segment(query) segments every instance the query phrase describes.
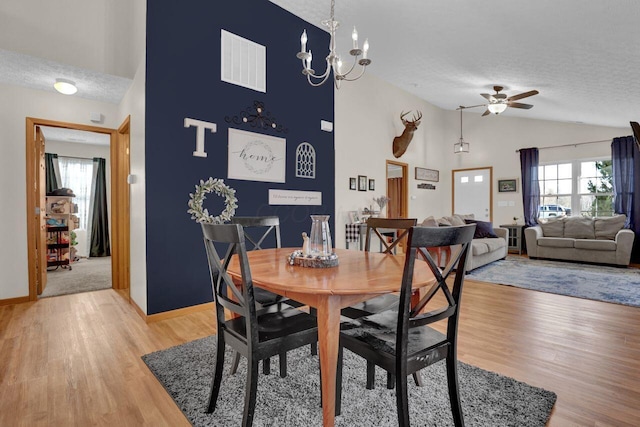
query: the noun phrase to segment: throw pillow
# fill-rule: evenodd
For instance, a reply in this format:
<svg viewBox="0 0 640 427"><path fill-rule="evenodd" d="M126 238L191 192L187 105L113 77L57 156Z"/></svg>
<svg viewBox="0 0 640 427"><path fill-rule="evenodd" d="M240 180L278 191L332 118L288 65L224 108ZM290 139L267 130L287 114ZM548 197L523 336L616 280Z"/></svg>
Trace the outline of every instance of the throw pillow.
<svg viewBox="0 0 640 427"><path fill-rule="evenodd" d="M433 216L428 216L420 225L423 227L437 227L439 226L437 221L436 220Z"/></svg>
<svg viewBox="0 0 640 427"><path fill-rule="evenodd" d="M495 233L491 222L480 221L478 220L466 219L465 222L467 224L476 224L476 227L473 239L486 238L496 238L498 237Z"/></svg>
<svg viewBox="0 0 640 427"><path fill-rule="evenodd" d="M458 215L454 215L450 217L447 217L449 220L452 226L460 226L465 225L465 220L461 217Z"/></svg>
<svg viewBox="0 0 640 427"><path fill-rule="evenodd" d="M592 218L578 217L569 217L565 219L564 237L578 239L595 239L594 222Z"/></svg>
<svg viewBox="0 0 640 427"><path fill-rule="evenodd" d="M451 217L442 217L438 219L437 220L438 225L443 226L450 226L452 225L449 219Z"/></svg>
<svg viewBox="0 0 640 427"><path fill-rule="evenodd" d="M454 214L454 216L457 216L464 220L471 219L475 219L473 213L469 213L471 214Z"/></svg>
<svg viewBox="0 0 640 427"><path fill-rule="evenodd" d="M538 222L542 230L544 237L564 237L564 218L554 218L545 220L539 219Z"/></svg>
<svg viewBox="0 0 640 427"><path fill-rule="evenodd" d="M611 217L598 217L594 219L595 238L601 240L614 240L618 232L624 227L626 220L626 215L622 214Z"/></svg>

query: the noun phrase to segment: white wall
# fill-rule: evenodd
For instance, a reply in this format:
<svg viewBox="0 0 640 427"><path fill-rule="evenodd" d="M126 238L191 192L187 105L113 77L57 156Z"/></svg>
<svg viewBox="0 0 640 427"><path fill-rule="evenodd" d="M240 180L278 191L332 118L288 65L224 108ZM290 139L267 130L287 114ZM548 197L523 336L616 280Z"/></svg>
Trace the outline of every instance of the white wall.
<svg viewBox="0 0 640 427"><path fill-rule="evenodd" d="M95 0L91 1L77 0L52 1L47 0L0 1L0 48L12 51L48 59L62 63L128 78L132 78L135 73L138 59L144 50L144 38L138 34L145 29L144 22L138 27L140 11L146 9L146 2L142 0Z"/></svg>
<svg viewBox="0 0 640 427"><path fill-rule="evenodd" d="M34 90L21 87L0 84L0 91L3 95L0 104L0 144L2 151L0 158L0 201L0 220L5 241L10 241L11 245L0 245L0 270L2 274L0 285L0 299L5 299L28 296L27 234L26 219L26 133L25 118L30 117L89 125L93 125L88 118L91 111L102 113L105 118L102 126L108 128L117 128L118 122L115 105L93 101L76 97L71 97L52 92Z"/></svg>
<svg viewBox="0 0 640 427"><path fill-rule="evenodd" d="M124 121L127 115L130 115L130 172L136 181L129 186L130 190L130 297L143 312L147 313L146 245L146 227L145 216L146 208L145 199L146 195L145 188L145 76L146 68L145 55L142 54L133 82L120 105L119 112L120 121Z"/></svg>
<svg viewBox="0 0 640 427"><path fill-rule="evenodd" d="M511 224L515 215L522 224L523 211L521 187L517 193L498 193L497 188L497 179L520 178L520 161L515 149L538 147L540 164L575 159L597 159L611 157L610 141L615 137L631 135L631 128L615 128L502 116L489 116L481 117L482 110L476 113L468 110L463 113L463 132L464 140L470 143L470 154L453 154L453 144L458 141L460 133L460 116L458 111L445 111L443 122L447 157L448 174L446 191L447 203L451 207L451 196L450 177L452 169L458 169L493 166L493 224ZM571 147L542 149L546 147L600 140L606 140L606 142ZM499 202L514 202L514 206L498 206Z"/></svg>
<svg viewBox="0 0 640 427"><path fill-rule="evenodd" d="M447 205L441 202L449 197L440 183L435 183L436 190L417 189L417 182L414 178L415 166L440 170L442 179L445 153L442 141L444 129L442 122L446 112L368 73L356 82L344 82L341 88L335 92L336 205L336 225L334 245L339 248L345 248L345 223L349 222L348 212L374 205L373 198L386 194L386 160L393 160L409 164L409 217L415 217L420 221L430 215L440 216L446 213ZM414 134L412 142L404 155L397 159L392 155L392 138L401 134L404 128L399 117L402 111L414 110L409 117L418 109L423 115L420 126ZM363 175L376 180L376 191L361 192L349 190L349 178Z"/></svg>

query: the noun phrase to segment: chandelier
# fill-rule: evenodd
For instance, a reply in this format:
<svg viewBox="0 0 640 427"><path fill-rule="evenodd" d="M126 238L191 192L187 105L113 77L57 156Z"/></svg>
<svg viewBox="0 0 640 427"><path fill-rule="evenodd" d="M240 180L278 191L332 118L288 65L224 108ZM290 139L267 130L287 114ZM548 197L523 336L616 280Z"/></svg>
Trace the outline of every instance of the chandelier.
<svg viewBox="0 0 640 427"><path fill-rule="evenodd" d="M368 39L366 39L361 50L358 46L358 34L355 26L352 33L353 46L349 53L354 59L353 63L347 71L343 70L343 64L341 58L336 52L336 44L335 33L340 24L334 18L334 10L335 0L331 0L330 19L321 22L323 26L327 27L330 34L329 53L326 59L326 71L322 74L317 74L312 67L312 50L306 51L307 35L305 29L300 37L301 45L301 51L295 56L302 61L302 74L306 76L309 83L315 87L324 84L333 71L334 82L336 89L340 88L341 80L352 81L359 79L364 73L366 68L372 61L367 57L369 46ZM350 75L357 67L360 71L357 76Z"/></svg>
<svg viewBox="0 0 640 427"><path fill-rule="evenodd" d="M464 141L463 139L462 130L462 112L465 107L461 106L458 108L460 111L460 137L458 142L454 144L454 153L468 153L469 151L469 147L470 147L469 143Z"/></svg>

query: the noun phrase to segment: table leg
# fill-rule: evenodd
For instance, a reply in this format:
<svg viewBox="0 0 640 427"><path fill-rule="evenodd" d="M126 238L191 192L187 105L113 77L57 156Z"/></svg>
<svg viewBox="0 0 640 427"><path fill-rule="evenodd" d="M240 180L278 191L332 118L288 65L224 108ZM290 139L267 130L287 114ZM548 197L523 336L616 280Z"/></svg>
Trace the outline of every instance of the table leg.
<svg viewBox="0 0 640 427"><path fill-rule="evenodd" d="M327 295L319 298L317 310L318 334L320 359L320 363L322 375L323 423L323 427L333 427L335 422L336 376L339 345L340 319L340 297Z"/></svg>

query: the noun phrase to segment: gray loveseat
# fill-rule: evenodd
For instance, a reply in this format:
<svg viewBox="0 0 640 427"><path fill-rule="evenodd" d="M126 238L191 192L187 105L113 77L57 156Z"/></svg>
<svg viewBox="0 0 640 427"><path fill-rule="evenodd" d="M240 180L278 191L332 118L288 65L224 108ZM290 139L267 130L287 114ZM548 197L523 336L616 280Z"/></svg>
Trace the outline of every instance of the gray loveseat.
<svg viewBox="0 0 640 427"><path fill-rule="evenodd" d="M635 234L632 230L623 228L626 218L623 214L612 217L593 218L579 217L568 217L543 221L539 225L525 229L527 252L530 258L545 258L624 266L629 265Z"/></svg>
<svg viewBox="0 0 640 427"><path fill-rule="evenodd" d="M493 228L491 222L475 221L472 215L457 215L438 218L429 217L422 222L421 226L452 226L465 225L465 220L476 222L476 235L472 241L470 255L467 260L466 271L470 271L474 269L506 257L508 252L507 238L508 234L508 230L504 228ZM495 237L490 237L492 230Z"/></svg>

